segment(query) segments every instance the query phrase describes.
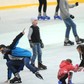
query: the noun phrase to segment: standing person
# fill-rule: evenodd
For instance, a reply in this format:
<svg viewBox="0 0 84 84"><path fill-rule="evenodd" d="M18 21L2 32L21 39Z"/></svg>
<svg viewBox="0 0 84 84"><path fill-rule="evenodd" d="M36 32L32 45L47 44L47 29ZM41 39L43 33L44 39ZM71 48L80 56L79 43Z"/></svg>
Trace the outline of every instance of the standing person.
<svg viewBox="0 0 84 84"><path fill-rule="evenodd" d="M69 8L74 8L72 7L78 6L78 2L74 3L76 4L70 5L68 4L67 0L60 0L60 3L59 4L61 16L66 26L66 30L65 37L64 46L70 45L74 45L74 42L73 42L69 40L69 36L71 28L72 28L73 34L75 38L77 44L83 43L84 41L84 39L79 38L78 33L77 35L76 25L73 21L72 19L75 17L69 13Z"/></svg>
<svg viewBox="0 0 84 84"><path fill-rule="evenodd" d="M59 4L60 0L57 0L57 5L55 11L54 19L58 19L62 20L62 18L58 15L59 9Z"/></svg>
<svg viewBox="0 0 84 84"><path fill-rule="evenodd" d="M81 71L84 67L84 45L78 45L77 48L78 53L79 52L81 63L80 62L79 67L78 71Z"/></svg>
<svg viewBox="0 0 84 84"><path fill-rule="evenodd" d="M40 30L38 26L37 27L38 21L36 18L32 18L32 24L29 29L28 38L30 45L31 49L32 47L33 54L31 62L31 63L34 67L35 65L36 56L38 56L38 69L47 69L47 66L43 65L42 62L42 52L41 48L45 47L44 46L44 45L41 39L40 34Z"/></svg>
<svg viewBox="0 0 84 84"><path fill-rule="evenodd" d="M78 66L76 65L77 66L73 66L72 61L71 59L65 59L67 60L62 60L62 61L59 66L60 70L59 68L58 75L57 76L59 80L58 83L59 84L66 84L66 80L68 77L68 84L72 84L72 79L71 81L73 73L71 71L77 72L76 71L78 70Z"/></svg>
<svg viewBox="0 0 84 84"><path fill-rule="evenodd" d="M14 76L14 78L9 81L12 83L14 83L18 81L19 82L21 82L21 78L19 74L19 68L21 71L23 67L19 67L23 65L22 64L24 65L25 63L25 65L29 70L35 74L35 76L41 79L43 79L43 77L39 74L38 69L34 67L30 64L31 58L31 52L25 49L18 47L17 46L18 43L20 39L24 34L25 33L23 29L23 32L22 32L16 36L16 37L13 41L9 46L6 46L2 44L1 46L0 44L0 51L3 55L8 56L9 56L10 61L7 62L7 65L9 69L13 72Z"/></svg>
<svg viewBox="0 0 84 84"><path fill-rule="evenodd" d="M49 15L48 17L46 13L47 9L47 0L39 0L39 4L38 11L38 20L41 19L45 20L46 19L50 19ZM42 5L43 7L43 17L42 14Z"/></svg>

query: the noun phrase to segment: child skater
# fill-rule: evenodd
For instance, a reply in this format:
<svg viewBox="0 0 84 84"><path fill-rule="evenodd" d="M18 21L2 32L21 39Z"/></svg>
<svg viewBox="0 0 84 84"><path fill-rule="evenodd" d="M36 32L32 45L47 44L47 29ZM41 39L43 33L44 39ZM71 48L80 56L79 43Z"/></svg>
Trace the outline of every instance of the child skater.
<svg viewBox="0 0 84 84"><path fill-rule="evenodd" d="M84 67L84 45L82 44L83 45L78 45L77 48L78 53L79 52L81 63L80 62L78 71L81 71Z"/></svg>
<svg viewBox="0 0 84 84"><path fill-rule="evenodd" d="M72 74L74 74L70 71L72 71L76 72L78 70L78 66L76 65L77 66L73 66L72 61L71 59L65 59L67 60L62 60L62 62L61 62L59 67L60 67L59 71L58 72L58 76L57 76L59 80L58 83L59 84L66 84L66 80L68 77L68 84L72 84L71 78L72 80Z"/></svg>

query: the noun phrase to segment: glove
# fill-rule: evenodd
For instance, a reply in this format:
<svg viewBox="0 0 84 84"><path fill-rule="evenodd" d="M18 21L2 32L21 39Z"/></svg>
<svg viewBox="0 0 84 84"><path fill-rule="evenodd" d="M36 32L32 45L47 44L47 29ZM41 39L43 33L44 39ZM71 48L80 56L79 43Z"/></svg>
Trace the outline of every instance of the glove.
<svg viewBox="0 0 84 84"><path fill-rule="evenodd" d="M34 45L34 42L33 44L31 40L29 40L30 45L31 49Z"/></svg>
<svg viewBox="0 0 84 84"><path fill-rule="evenodd" d="M72 15L69 16L73 19L76 18Z"/></svg>
<svg viewBox="0 0 84 84"><path fill-rule="evenodd" d="M80 4L77 2L74 4L77 6Z"/></svg>
<svg viewBox="0 0 84 84"><path fill-rule="evenodd" d="M41 47L42 48L44 48L44 44L43 44L42 40L40 41Z"/></svg>

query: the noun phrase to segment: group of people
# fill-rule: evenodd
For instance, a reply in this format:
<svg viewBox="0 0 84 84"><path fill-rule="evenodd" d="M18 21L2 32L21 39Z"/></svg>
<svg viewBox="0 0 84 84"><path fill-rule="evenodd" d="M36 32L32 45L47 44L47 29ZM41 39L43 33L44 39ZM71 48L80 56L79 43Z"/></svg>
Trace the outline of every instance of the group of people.
<svg viewBox="0 0 84 84"><path fill-rule="evenodd" d="M71 8L75 7L79 5L79 3L77 2L74 4L73 5L69 5L67 0L57 0L57 6L56 6L54 18L58 18L63 20L65 24L66 28L65 36L64 45L65 46L70 45L74 45L74 42L70 40L69 41L69 36L71 28L72 28L72 31L75 38L76 43L79 44L84 42L84 39L80 38L77 32L76 25L73 21L72 19L76 18L71 14L69 12L69 8ZM39 15L38 13L38 17L42 16L41 11L43 5L43 16L47 17L46 11L47 7L47 0L39 0L39 4L38 11ZM58 14L60 8L60 17Z"/></svg>
<svg viewBox="0 0 84 84"><path fill-rule="evenodd" d="M32 19L32 25L30 27L28 35L28 39L30 44L31 49L32 47L33 57L30 51L19 47L17 47L17 45L19 42L19 41L24 34L25 34L24 30L19 34L17 35L11 44L7 46L3 44L0 45L0 51L3 55L5 60L6 59L7 60L6 64L8 68L8 78L6 82L10 81L10 83L15 83L15 82L19 83L23 82L21 80L21 78L19 73L22 69L23 71L24 65L34 74L35 74L35 76L41 79L43 79L43 78L38 71L41 70L46 70L47 68L47 66L42 63L42 53L41 48L45 47L44 46L44 45L40 36L39 26L38 28L37 23L39 22L35 19ZM38 66L39 67L35 66L35 60L38 55ZM12 79L11 80L12 73L14 74L14 78Z"/></svg>
<svg viewBox="0 0 84 84"><path fill-rule="evenodd" d="M31 49L32 47L33 56L30 51L19 47L17 47L17 43L18 44L21 37L25 34L24 30L19 34L17 35L11 44L7 46L3 44L0 45L0 51L3 55L5 60L6 59L7 60L6 64L8 68L8 80L10 80L10 83L14 83L16 82L20 83L22 82L21 79L19 72L24 69L24 64L29 70L35 74L35 76L41 79L43 79L43 78L39 72L38 71L38 70L42 70L42 69L46 70L47 68L47 66L43 64L42 59L42 52L41 48L44 48L44 45L40 35L40 28L36 25L38 24L38 20L34 18L32 20L32 24L29 29L28 38L30 45ZM53 17L58 16L58 11L60 8L61 17L63 20L66 26L66 31L65 35L64 46L73 45L74 45L74 42L70 41L69 38L69 34L72 26L72 28L73 34L75 38L76 43L79 44L83 43L84 41L84 39L81 39L77 33L76 26L76 25L73 21L74 16L73 15L69 13L69 7L72 8L76 6L78 6L78 2L74 3L76 4L71 5L70 6L66 0L57 0L58 4L56 8L55 16ZM70 82L72 82L71 80L72 76L72 72L70 72L71 70L75 72L80 71L84 68L84 45L78 45L77 47L77 51L79 52L81 61L80 65L73 66L72 61L71 59L67 59L62 61L60 65L60 68L58 72L58 76L59 82L57 83L62 84L66 84L66 81L65 81L68 77L68 84L73 84ZM38 11L39 11L39 15L37 16L41 16L41 12L42 6L44 3L43 13L44 11L43 15L46 16L47 16L46 14L47 4L46 0L39 0L39 4L40 3ZM38 67L36 66L35 61L38 54ZM12 73L14 74L14 78L12 80L11 77Z"/></svg>
<svg viewBox="0 0 84 84"><path fill-rule="evenodd" d="M47 14L46 11L47 13L47 0L37 0L39 1L38 14L38 19L45 19L43 20L47 19L51 19L50 18ZM57 0L57 5L55 10L54 19L58 19L62 20L62 18L58 15L59 7L59 0ZM43 16L42 13L42 6L43 8Z"/></svg>
<svg viewBox="0 0 84 84"><path fill-rule="evenodd" d="M77 64L74 66L71 59L62 60L62 62L60 63L57 77L59 79L58 84L67 84L66 81L67 77L68 79L68 84L74 84L72 82L72 78L73 72L71 71L77 72L82 71L84 68L84 44L81 44L76 47L78 48L76 48L79 54L81 62L79 63L81 64Z"/></svg>

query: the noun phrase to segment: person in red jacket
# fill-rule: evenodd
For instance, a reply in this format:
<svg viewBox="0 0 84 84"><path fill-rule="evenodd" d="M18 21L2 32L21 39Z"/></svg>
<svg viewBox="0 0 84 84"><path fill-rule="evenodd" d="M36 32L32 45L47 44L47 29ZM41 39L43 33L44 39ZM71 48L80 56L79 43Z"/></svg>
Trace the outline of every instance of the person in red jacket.
<svg viewBox="0 0 84 84"><path fill-rule="evenodd" d="M77 72L78 68L77 64L76 66L73 66L72 61L71 59L65 59L67 60L62 60L62 61L59 66L60 68L58 72L58 76L57 74L58 80L59 78L58 84L66 84L66 80L68 77L68 84L72 84L71 77L72 79L72 75L73 73L71 71Z"/></svg>

